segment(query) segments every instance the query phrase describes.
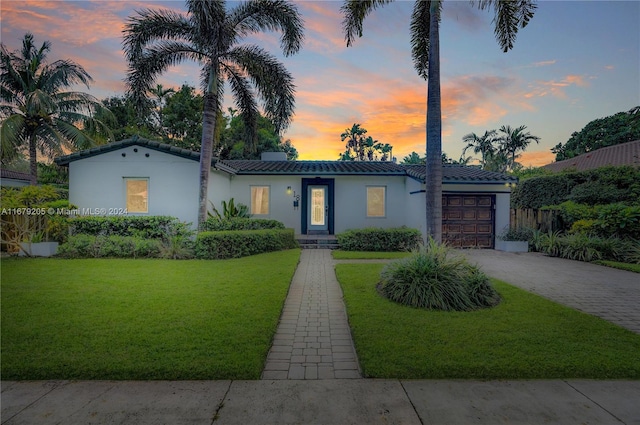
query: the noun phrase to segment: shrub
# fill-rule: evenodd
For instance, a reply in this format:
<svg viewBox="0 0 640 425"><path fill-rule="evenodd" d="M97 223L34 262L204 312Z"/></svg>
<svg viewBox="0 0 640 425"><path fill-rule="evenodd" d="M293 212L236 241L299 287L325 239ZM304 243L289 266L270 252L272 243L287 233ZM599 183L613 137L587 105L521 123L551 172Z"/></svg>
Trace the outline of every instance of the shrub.
<svg viewBox="0 0 640 425"><path fill-rule="evenodd" d="M203 231L217 231L240 230L251 230L274 229L284 229L285 227L283 223L277 220L263 219L256 219L236 217L221 220L210 216L203 224Z"/></svg>
<svg viewBox="0 0 640 425"><path fill-rule="evenodd" d="M488 277L476 267L471 265L463 257L450 257L450 248L430 240L427 246L417 250L409 257L394 261L386 265L381 272L380 292L386 297L393 301L412 307L448 311L467 311L498 305L500 297L490 284Z"/></svg>
<svg viewBox="0 0 640 425"><path fill-rule="evenodd" d="M607 236L616 235L622 237L627 237L636 239L640 238L640 206L627 206L619 203L602 206L598 209L598 216L594 226L599 233Z"/></svg>
<svg viewBox="0 0 640 425"><path fill-rule="evenodd" d="M532 237L534 229L526 227L520 227L516 228L507 228L502 232L498 236L499 239L505 241L529 241Z"/></svg>
<svg viewBox="0 0 640 425"><path fill-rule="evenodd" d="M197 258L206 259L218 259L237 258L267 252L294 248L298 246L293 229L267 229L263 230L237 231L201 232L197 235L195 246L195 254Z"/></svg>
<svg viewBox="0 0 640 425"><path fill-rule="evenodd" d="M188 237L192 236L193 232L186 223L180 222L176 217L162 216L82 216L69 219L70 235L84 234L96 236L110 236L115 235L119 236L136 237L151 239L163 239L173 236L179 236Z"/></svg>
<svg viewBox="0 0 640 425"><path fill-rule="evenodd" d="M212 212L207 212L208 217L213 219L222 220L228 219L236 217L245 218L249 218L250 214L248 208L248 206L240 203L236 204L235 205L234 198L231 198L229 202L222 201L222 206L223 210L221 214L215 207L211 201L209 202L212 208Z"/></svg>
<svg viewBox="0 0 640 425"><path fill-rule="evenodd" d="M348 230L336 236L341 249L348 251L408 251L416 248L422 242L422 236L418 230L405 227L387 229L377 228L369 228Z"/></svg>
<svg viewBox="0 0 640 425"><path fill-rule="evenodd" d="M123 258L151 258L160 256L162 245L160 241L156 239L148 239L136 237L112 235L108 236L96 236L84 234L70 236L67 242L59 246L58 251L58 255L68 258L104 258L108 257Z"/></svg>

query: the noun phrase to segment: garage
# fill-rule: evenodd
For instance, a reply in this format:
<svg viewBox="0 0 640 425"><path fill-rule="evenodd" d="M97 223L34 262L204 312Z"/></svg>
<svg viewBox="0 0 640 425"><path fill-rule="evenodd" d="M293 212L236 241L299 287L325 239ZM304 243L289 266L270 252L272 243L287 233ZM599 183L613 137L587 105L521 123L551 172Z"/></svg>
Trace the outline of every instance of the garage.
<svg viewBox="0 0 640 425"><path fill-rule="evenodd" d="M442 211L443 241L453 247L462 248L494 248L495 222L494 218L495 196L484 194L443 194Z"/></svg>

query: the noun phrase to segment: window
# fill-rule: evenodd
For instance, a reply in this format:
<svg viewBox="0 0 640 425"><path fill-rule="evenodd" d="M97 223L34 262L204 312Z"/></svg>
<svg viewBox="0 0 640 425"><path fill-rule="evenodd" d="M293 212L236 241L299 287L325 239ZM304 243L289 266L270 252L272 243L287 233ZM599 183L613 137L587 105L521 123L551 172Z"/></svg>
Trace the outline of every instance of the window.
<svg viewBox="0 0 640 425"><path fill-rule="evenodd" d="M258 215L269 215L269 186L251 186L251 214Z"/></svg>
<svg viewBox="0 0 640 425"><path fill-rule="evenodd" d="M385 217L385 204L386 186L368 186L367 189L367 217Z"/></svg>
<svg viewBox="0 0 640 425"><path fill-rule="evenodd" d="M126 194L126 208L129 213L148 213L148 178L125 178Z"/></svg>

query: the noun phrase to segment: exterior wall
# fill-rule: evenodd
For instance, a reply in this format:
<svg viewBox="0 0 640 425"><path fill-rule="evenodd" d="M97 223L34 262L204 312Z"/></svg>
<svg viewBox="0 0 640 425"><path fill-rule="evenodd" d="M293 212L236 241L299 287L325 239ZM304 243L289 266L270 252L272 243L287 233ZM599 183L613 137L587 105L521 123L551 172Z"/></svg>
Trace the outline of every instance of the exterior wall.
<svg viewBox="0 0 640 425"><path fill-rule="evenodd" d="M423 234L423 239L426 239L426 203L424 189L425 191L425 185L412 178L406 177L406 195L405 222L407 227L416 228Z"/></svg>
<svg viewBox="0 0 640 425"><path fill-rule="evenodd" d="M17 179L6 178L2 178L1 180L0 178L0 186L3 187L22 187L30 185L30 182L28 181Z"/></svg>
<svg viewBox="0 0 640 425"><path fill-rule="evenodd" d="M131 146L118 150L71 162L70 166L70 202L79 207L81 213L90 214L100 213L99 209L105 209L108 215L109 209L126 207L125 177L148 178L148 213L134 215L165 215L177 217L182 221L189 222L195 226L197 222L198 188L198 162L138 146ZM216 186L212 178L210 186Z"/></svg>

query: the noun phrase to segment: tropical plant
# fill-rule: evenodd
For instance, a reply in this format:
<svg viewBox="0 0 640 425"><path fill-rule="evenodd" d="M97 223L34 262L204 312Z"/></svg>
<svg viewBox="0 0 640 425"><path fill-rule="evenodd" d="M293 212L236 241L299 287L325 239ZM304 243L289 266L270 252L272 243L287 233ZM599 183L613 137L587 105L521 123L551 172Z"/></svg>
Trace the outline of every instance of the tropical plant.
<svg viewBox="0 0 640 425"><path fill-rule="evenodd" d="M410 26L413 62L418 74L427 81L428 90L427 97L426 140L427 157L426 164L426 232L438 242L442 241L442 165L441 156L442 152L441 127L442 129L440 82L439 27L443 0L424 1L416 0L414 6ZM494 22L496 39L505 53L512 48L519 28L524 28L533 16L536 8L534 0L505 1L493 0L482 0L474 4L482 10L492 7L495 13ZM393 0L372 0L368 1L346 0L341 9L344 15L343 25L347 47L354 43L356 36L361 37L363 33L363 22L366 16L377 7L391 2Z"/></svg>
<svg viewBox="0 0 640 425"><path fill-rule="evenodd" d="M222 201L222 214L217 210L211 201L209 201L213 212L207 212L209 218L214 218L218 220L226 220L237 217L244 218L248 218L251 216L249 212L248 206L240 203L236 204L235 205L234 198L231 198L228 203L226 201Z"/></svg>
<svg viewBox="0 0 640 425"><path fill-rule="evenodd" d="M106 135L108 139L113 137L107 125L113 117L96 98L86 93L65 90L78 83L85 84L88 88L92 79L82 66L70 60L58 60L51 63L47 63L47 55L51 48L50 42L46 41L38 48L31 33L26 33L23 39L21 49L10 52L4 44L0 44L0 117L1 157L3 164L26 150L30 161L30 185L37 185L37 152L51 157L62 153L62 147L72 150L83 149L93 146L96 142L90 134L100 133ZM104 121L95 117L102 117Z"/></svg>
<svg viewBox="0 0 640 425"><path fill-rule="evenodd" d="M426 245L415 251L409 257L393 261L386 265L381 272L381 281L379 289L382 294L393 301L412 307L448 311L465 311L494 306L499 303L500 298L496 291L490 285L488 277L475 266L469 264L465 258L451 255L451 249L444 245L429 239Z"/></svg>
<svg viewBox="0 0 640 425"><path fill-rule="evenodd" d="M502 125L499 130L502 135L499 139L500 143L500 149L508 160L507 165L508 169L513 170L517 168L519 164L515 163L518 156L517 152L525 150L532 141L539 143L540 138L525 131L527 127L523 125L513 129L510 125Z"/></svg>
<svg viewBox="0 0 640 425"><path fill-rule="evenodd" d="M463 149L462 154L464 156L468 149L473 149L474 154L481 154L481 159L480 163L483 169L485 169L487 160L495 153L496 148L495 144L497 140L497 134L496 130L488 130L481 136L479 136L475 133L470 133L462 137L463 142L467 144L465 148Z"/></svg>
<svg viewBox="0 0 640 425"><path fill-rule="evenodd" d="M416 164L425 164L426 159L425 157L421 157L419 154L414 151L411 152L411 153L403 158L401 164L407 165Z"/></svg>
<svg viewBox="0 0 640 425"><path fill-rule="evenodd" d="M224 81L228 82L235 99L235 105L245 121L249 143L255 143L258 108L254 93L258 93L262 99L266 116L272 120L278 132L287 127L291 120L294 107L294 87L291 75L275 57L257 45L238 45L246 36L261 31L281 31L281 48L286 56L296 53L300 49L303 38L303 22L295 5L284 0L252 1L242 3L228 11L224 1L206 0L186 0L187 14L181 14L167 10L142 10L128 21L124 30L124 44L126 57L129 66L127 78L128 92L139 106L144 107L156 78L170 67L188 61L195 61L201 65L202 86L204 99L200 160L198 227L206 220L208 184L214 145L224 92Z"/></svg>

